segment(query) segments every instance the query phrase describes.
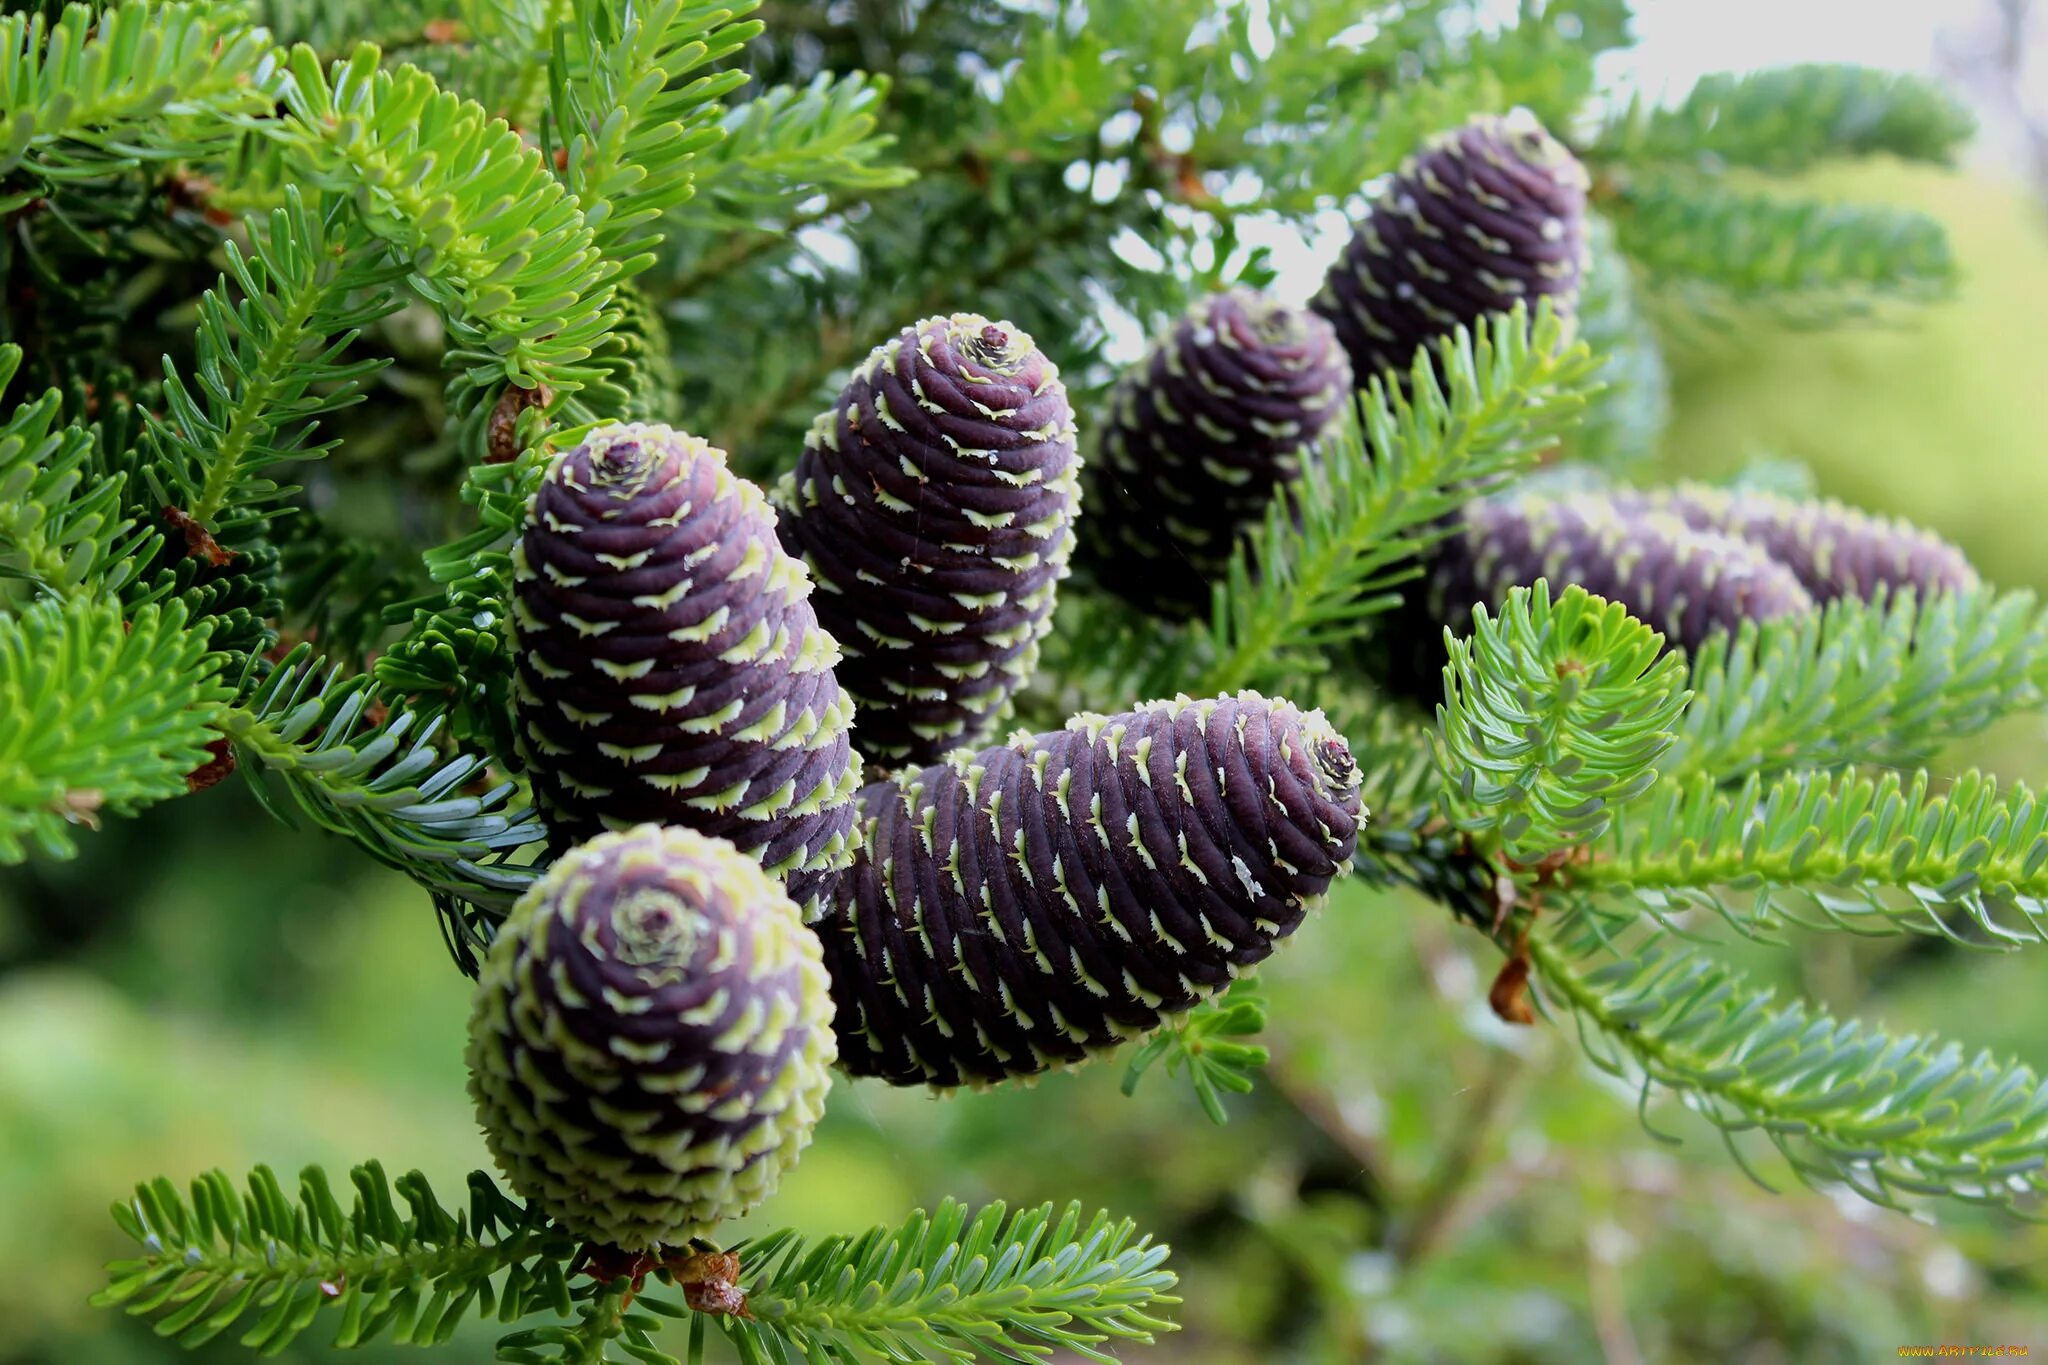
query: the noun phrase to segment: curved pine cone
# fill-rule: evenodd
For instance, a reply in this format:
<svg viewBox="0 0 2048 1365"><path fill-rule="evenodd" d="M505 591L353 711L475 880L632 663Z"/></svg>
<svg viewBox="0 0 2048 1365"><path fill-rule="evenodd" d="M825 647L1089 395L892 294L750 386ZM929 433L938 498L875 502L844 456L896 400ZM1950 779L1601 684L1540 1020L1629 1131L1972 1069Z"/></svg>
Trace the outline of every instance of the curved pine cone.
<svg viewBox="0 0 2048 1365"><path fill-rule="evenodd" d="M1593 495L1554 500L1530 497L1474 502L1462 510L1456 529L1432 552L1423 579L1406 587L1403 606L1389 617L1376 636L1393 655L1379 665L1391 687L1410 695L1429 699L1440 695L1444 631L1468 634L1474 605L1498 606L1512 588L1547 578L1555 591L1568 583L1625 606L1632 614L1663 633L1672 646L1694 650L1713 633L1735 631L1745 620L1765 620L1814 609L1814 601L1792 570L1742 539L1690 526L1675 516L1637 509L1623 511L1608 497Z"/></svg>
<svg viewBox="0 0 2048 1365"><path fill-rule="evenodd" d="M833 980L842 1063L850 1073L941 1086L988 1083L1078 1061L1142 1033L1227 985L1238 971L1265 959L1347 867L1363 817L1352 753L1319 714L1244 692L1215 700L1154 702L1122 715L1079 717L1059 732L1029 735L868 786L861 795L868 828L862 853L836 883L828 912L816 925Z"/></svg>
<svg viewBox="0 0 2048 1365"><path fill-rule="evenodd" d="M555 461L532 501L514 556L515 705L521 757L558 841L647 821L685 825L729 840L787 881L801 904L811 901L820 879L849 860L860 765L848 738L854 709L833 677L838 648L813 615L809 576L777 543L774 514L758 488L728 472L723 453L695 437L656 424L607 426Z"/></svg>
<svg viewBox="0 0 2048 1365"><path fill-rule="evenodd" d="M1350 368L1330 326L1323 318L1241 288L1206 298L1168 330L1114 388L1099 454L1089 463L1088 516L1082 524L1083 554L1104 586L1153 612L1184 618L1208 605L1210 583L1224 572L1239 536L1260 522L1274 496L1299 477L1302 459L1351 392Z"/></svg>
<svg viewBox="0 0 2048 1365"><path fill-rule="evenodd" d="M469 1087L489 1148L513 1188L579 1237L634 1252L685 1241L766 1199L808 1142L824 1107L835 1051L828 984L816 941L785 892L731 845L686 829L649 826L600 836L564 856L524 895L497 933L476 986L468 1045Z"/></svg>
<svg viewBox="0 0 2048 1365"><path fill-rule="evenodd" d="M1324 286L1310 306L1334 325L1360 386L1378 373L1406 376L1419 348L1523 301L1533 311L1540 297L1550 297L1558 312L1572 311L1586 255L1585 206L1590 178L1570 152L1523 111L1509 116L1478 116L1459 129L1433 137L1387 186L1327 274Z"/></svg>
<svg viewBox="0 0 2048 1365"><path fill-rule="evenodd" d="M1697 529L1717 531L1748 541L1791 570L1818 602L1847 597L1870 599L1882 591L1912 589L1923 595L1970 590L1981 581L1961 550L1941 537L1903 520L1872 515L1832 500L1801 501L1762 491L1731 491L1695 483L1668 488L1616 494L1615 504L1624 514L1639 509L1671 514Z"/></svg>
<svg viewBox="0 0 2048 1365"><path fill-rule="evenodd" d="M1022 331L975 314L923 320L872 353L829 411L815 421L795 470L778 491L785 545L808 562L819 587L818 616L845 651L838 678L860 706L862 746L868 757L893 763L926 761L985 736L1034 665L1071 549L1079 495L1072 414L1056 368Z"/></svg>

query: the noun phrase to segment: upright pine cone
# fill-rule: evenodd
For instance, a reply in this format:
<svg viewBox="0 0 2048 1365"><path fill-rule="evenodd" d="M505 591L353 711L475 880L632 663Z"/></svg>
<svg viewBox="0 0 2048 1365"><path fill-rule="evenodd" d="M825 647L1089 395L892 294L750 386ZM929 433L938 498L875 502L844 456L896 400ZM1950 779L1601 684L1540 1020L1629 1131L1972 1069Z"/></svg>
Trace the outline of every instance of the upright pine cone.
<svg viewBox="0 0 2048 1365"><path fill-rule="evenodd" d="M766 1199L806 1145L824 1107L835 1050L828 985L817 943L783 890L729 844L683 828L648 826L599 836L563 857L525 894L497 933L476 986L467 1053L472 1096L488 1145L513 1188L579 1237L632 1252L685 1241Z"/></svg>
<svg viewBox="0 0 2048 1365"><path fill-rule="evenodd" d="M990 1082L1080 1060L1157 1026L1164 1015L1187 1009L1272 952L1348 865L1362 816L1352 753L1319 714L1244 692L1216 700L1156 702L1115 717L1079 717L1060 732L1029 735L871 785L861 794L868 827L863 848L817 927L832 977L843 1066L852 1074L943 1086Z"/></svg>
<svg viewBox="0 0 2048 1365"><path fill-rule="evenodd" d="M1762 491L1733 491L1697 484L1681 484L1676 487L1615 494L1615 505L1625 516L1641 509L1671 514L1696 528L1721 532L1748 541L1791 570L1814 598L1825 603L1843 597L1868 599L1886 590L1913 589L1922 596L1973 589L1980 580L1961 550L1937 535L1899 519L1879 517L1833 501L1801 501Z"/></svg>
<svg viewBox="0 0 2048 1365"><path fill-rule="evenodd" d="M1426 699L1440 695L1444 629L1467 634L1475 604L1498 605L1512 588L1546 578L1555 590L1572 583L1627 607L1631 613L1665 634L1670 645L1692 650L1716 632L1732 632L1745 620L1764 620L1813 609L1814 601L1791 570L1748 542L1718 532L1694 529L1676 517L1637 509L1624 513L1605 495L1585 495L1559 499L1529 498L1475 501L1462 510L1457 527L1433 552L1423 579L1406 587L1404 605L1386 621L1375 637L1389 654L1376 665L1394 689Z"/></svg>
<svg viewBox="0 0 2048 1365"><path fill-rule="evenodd" d="M1457 130L1435 136L1394 178L1331 267L1322 290L1309 306L1333 323L1361 386L1375 374L1407 375L1420 347L1523 301L1533 311L1540 297L1550 297L1557 311L1572 311L1586 255L1585 205L1589 179L1582 165L1532 117L1521 111L1509 116L1478 116Z"/></svg>
<svg viewBox="0 0 2048 1365"><path fill-rule="evenodd" d="M1207 605L1210 584L1226 568L1238 537L1261 520L1273 497L1299 476L1302 459L1351 392L1350 369L1327 321L1248 290L1234 289L1205 299L1169 329L1119 381L1110 398L1111 416L1087 479L1090 514L1082 524L1082 553L1106 587L1153 612L1184 617Z"/></svg>
<svg viewBox="0 0 2048 1365"><path fill-rule="evenodd" d="M1021 330L971 314L921 321L872 353L830 409L814 422L796 468L778 491L784 543L808 562L820 588L818 616L846 653L837 675L860 706L862 747L871 759L919 763L984 736L1033 667L1070 554L1079 495L1072 414L1056 368Z"/></svg>
<svg viewBox="0 0 2048 1365"><path fill-rule="evenodd" d="M647 821L691 826L753 853L805 903L815 896L817 881L849 859L860 765L848 742L853 709L833 676L839 650L814 618L808 574L776 541L775 516L757 487L729 473L722 451L662 425L608 426L556 461L532 500L514 557L515 706L522 757L552 829L564 841Z"/></svg>

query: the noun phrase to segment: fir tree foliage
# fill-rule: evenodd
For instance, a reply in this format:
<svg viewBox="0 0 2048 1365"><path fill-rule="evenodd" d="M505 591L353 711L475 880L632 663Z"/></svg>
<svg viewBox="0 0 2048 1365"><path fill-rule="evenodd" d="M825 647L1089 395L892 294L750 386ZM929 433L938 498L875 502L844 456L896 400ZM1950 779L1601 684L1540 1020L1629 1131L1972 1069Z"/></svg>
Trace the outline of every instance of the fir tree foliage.
<svg viewBox="0 0 2048 1365"><path fill-rule="evenodd" d="M723 1312L698 1313L664 1294L680 1266L658 1266L647 1292L626 1293L627 1283L590 1273L579 1242L501 1191L482 1171L470 1176L467 1201L452 1212L418 1171L392 1181L375 1162L355 1168L340 1193L322 1168L307 1167L293 1196L267 1167L253 1170L242 1189L218 1170L201 1176L183 1193L169 1180L146 1182L112 1212L138 1253L110 1265L110 1283L95 1301L150 1318L155 1331L193 1348L233 1331L242 1345L276 1356L323 1319L334 1322L332 1344L350 1348L383 1338L423 1346L443 1343L471 1317L509 1324L546 1314L558 1324L526 1327L501 1338L498 1358L509 1361L597 1361L611 1343L641 1363L677 1362L655 1339L665 1319L691 1318L690 1359L701 1359L706 1330L721 1332L753 1360L1045 1360L1059 1350L1105 1362L1117 1344L1150 1341L1172 1327L1156 1313L1176 1302L1164 1249L1108 1215L1046 1205L1010 1213L999 1203L974 1212L949 1201L896 1225L814 1243L786 1230L734 1248L745 1270Z"/></svg>
<svg viewBox="0 0 2048 1365"><path fill-rule="evenodd" d="M1672 727L1686 702L1678 657L1660 654L1664 639L1621 608L1572 586L1553 604L1546 584L1513 591L1496 618L1479 608L1469 638L1452 640L1439 723L1442 768L1452 820L1462 829L1497 839L1506 858L1528 865L1587 841L1609 826L1612 807L1639 795L1655 781L1654 761L1673 743Z"/></svg>
<svg viewBox="0 0 2048 1365"><path fill-rule="evenodd" d="M1768 315L1830 326L1937 296L1954 272L1938 226L1897 210L1806 201L1772 178L1852 156L1952 161L1969 123L1927 82L1841 66L1711 78L1671 107L1599 103L1596 60L1629 40L1622 0L1528 0L1505 15L1446 0L1384 3L827 6L805 30L732 3L604 0L123 0L0 18L0 211L7 224L2 371L49 377L0 423L0 861L72 854L79 830L209 783L231 750L274 812L344 837L430 892L458 962L476 972L499 922L559 853L513 731L514 540L557 458L615 422L673 421L732 452L735 474L779 475L875 339L956 311L1010 320L1058 364L1084 438L1124 368L1117 336L1155 331L1209 297L1272 279L1242 220L1362 212L1373 181L1474 116L1532 114L1585 166L1593 260L1576 339L1552 303L1467 319L1364 385L1210 582L1193 620L1157 621L1108 593L1068 582L1016 707L1050 736L1072 715L1257 689L1322 720L1367 811L1353 862L1369 881L1418 889L1506 951L1502 1014L1574 1016L1593 1062L1706 1118L1746 1164L1773 1147L1799 1176L1902 1206L1936 1195L2033 1209L2048 1159L2042 1082L2024 1067L1777 1001L1718 960L1727 935L1911 934L2030 951L2048 898L2048 819L2028 786L1922 768L1947 741L2044 702L2048 622L2033 597L1959 577L1942 591L1844 601L1668 649L1650 627L1559 575L1454 628L1435 724L1393 705L1355 667L1357 638L1406 630L1426 555L1460 508L1558 458L1560 482L1638 461L1664 421L1659 348L1698 325ZM1104 1214L945 1207L857 1237L666 1247L623 1265L477 1177L461 1212L367 1165L339 1198L323 1177L144 1185L115 1217L139 1245L104 1295L190 1345L229 1333L276 1353L324 1315L340 1341L440 1341L472 1315L515 1325L504 1360L697 1359L718 1334L746 1360L1109 1358L1166 1330L1174 1283L1164 1248ZM1128 1073L1184 1076L1214 1118L1258 1079L1267 1010L1243 983L1137 1041ZM1183 842L1145 873L1227 888L1233 782L1172 802L1185 773L1157 770ZM880 950L839 955L839 993L866 991L941 1056L950 1026ZM1046 911L1067 863L1045 865L968 769L960 810L987 801L987 861L1012 860L1016 906ZM1038 943L992 947L984 1012L1030 1013ZM938 887L959 844L905 818L898 861ZM381 540L347 514L367 481L404 489ZM1039 774L1028 734L996 766L1018 793ZM883 944L879 879L855 928Z"/></svg>

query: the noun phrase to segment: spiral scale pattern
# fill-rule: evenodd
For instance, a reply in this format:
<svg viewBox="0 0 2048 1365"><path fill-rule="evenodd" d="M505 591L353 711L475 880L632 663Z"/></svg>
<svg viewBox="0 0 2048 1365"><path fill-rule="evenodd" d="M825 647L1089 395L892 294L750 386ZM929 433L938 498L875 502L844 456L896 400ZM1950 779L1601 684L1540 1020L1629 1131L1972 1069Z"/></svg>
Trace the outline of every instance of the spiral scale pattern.
<svg viewBox="0 0 2048 1365"><path fill-rule="evenodd" d="M636 1252L685 1241L767 1198L808 1142L825 1105L835 1053L827 979L817 942L786 893L732 845L686 829L649 826L599 836L564 856L522 898L498 932L475 988L467 1053L469 1087L489 1149L514 1189L580 1238Z"/></svg>
<svg viewBox="0 0 2048 1365"><path fill-rule="evenodd" d="M1828 602L1845 597L1868 599L1886 591L1913 589L1923 597L1937 593L1967 591L1980 583L1977 573L1959 548L1931 532L1900 519L1876 516L1831 500L1797 500L1764 491L1723 489L1691 483L1676 487L1614 494L1614 506L1624 515L1647 510L1675 516L1696 529L1732 535L1755 546L1794 573L1817 602Z"/></svg>
<svg viewBox="0 0 2048 1365"><path fill-rule="evenodd" d="M1585 214L1589 177L1577 159L1524 110L1505 116L1484 115L1432 139L1402 167L1353 234L1310 306L1333 325L1361 386L1375 375L1406 376L1422 346L1523 302L1532 310L1546 296L1558 312L1572 312L1587 254Z"/></svg>
<svg viewBox="0 0 2048 1365"><path fill-rule="evenodd" d="M647 821L684 825L731 841L788 883L801 904L812 902L821 878L850 859L860 764L849 743L853 709L832 672L840 651L814 617L807 571L778 544L774 513L757 487L729 473L721 450L659 424L604 427L554 462L532 500L514 558L515 707L522 758L551 827L562 842Z"/></svg>
<svg viewBox="0 0 2048 1365"><path fill-rule="evenodd" d="M1120 378L1111 395L1109 419L1087 477L1089 515L1081 525L1083 557L1103 585L1154 613L1182 618L1207 607L1210 584L1224 573L1239 536L1259 524L1272 500L1297 479L1316 439L1338 414L1352 387L1349 365L1330 325L1320 317L1243 288L1206 298L1168 329L1142 360Z"/></svg>
<svg viewBox="0 0 2048 1365"><path fill-rule="evenodd" d="M845 651L837 675L860 706L862 748L869 758L893 763L923 762L986 736L1034 665L1071 552L1080 493L1072 413L1055 365L1017 328L968 313L924 320L875 350L811 430L795 469L778 490L785 545L808 563L821 591L815 602L820 620Z"/></svg>
<svg viewBox="0 0 2048 1365"><path fill-rule="evenodd" d="M1623 509L1607 496L1585 495L1562 499L1532 497L1476 501L1462 510L1457 527L1435 548L1422 581L1407 587L1403 604L1377 632L1376 647L1385 653L1370 665L1394 691L1428 702L1441 696L1445 632L1468 634L1475 605L1498 606L1512 588L1547 578L1554 591L1569 583L1618 603L1665 635L1670 645L1692 650L1716 632L1734 632L1745 620L1764 620L1814 609L1813 599L1793 571L1756 546L1730 535L1693 528L1674 515L1642 508Z"/></svg>
<svg viewBox="0 0 2048 1365"><path fill-rule="evenodd" d="M1189 1008L1274 951L1347 867L1363 817L1351 750L1319 714L1245 692L1232 697L1154 702L1118 716L1079 716L1059 732L1028 735L873 784L861 793L867 823L862 853L836 883L829 912L816 924L832 978L843 1067L900 1084L984 1084L1077 1062L1157 1026L1165 1016Z"/></svg>

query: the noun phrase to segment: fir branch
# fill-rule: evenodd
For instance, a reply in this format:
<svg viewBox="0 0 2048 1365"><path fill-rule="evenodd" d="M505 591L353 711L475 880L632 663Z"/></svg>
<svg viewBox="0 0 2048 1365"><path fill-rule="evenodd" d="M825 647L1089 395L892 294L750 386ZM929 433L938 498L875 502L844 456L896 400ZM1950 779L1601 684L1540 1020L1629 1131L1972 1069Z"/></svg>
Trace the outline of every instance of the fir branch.
<svg viewBox="0 0 2048 1365"><path fill-rule="evenodd" d="M1695 699L1680 723L1678 745L1663 767L1670 778L1712 774L1722 781L1792 768L1914 763L2003 717L2048 701L2048 614L2031 593L1978 590L1917 601L1908 593L1886 601L1837 600L1820 613L1782 618L1707 642L1690 664Z"/></svg>
<svg viewBox="0 0 2048 1365"><path fill-rule="evenodd" d="M418 1171L391 1182L373 1161L352 1170L353 1197L344 1209L322 1168L306 1167L293 1200L266 1166L255 1169L243 1194L219 1171L199 1177L185 1197L166 1179L143 1183L112 1215L141 1253L108 1265L109 1284L93 1301L151 1319L154 1331L191 1349L242 1325L241 1344L278 1355L325 1313L336 1321L335 1347L358 1347L382 1337L418 1345L444 1344L470 1315L508 1323L543 1312L576 1324L527 1328L499 1340L498 1360L586 1365L605 1360L609 1341L641 1361L673 1361L652 1341L662 1318L690 1318L698 1351L709 1320L753 1360L1042 1360L1059 1351L1102 1362L1117 1342L1148 1342L1174 1325L1154 1314L1176 1302L1166 1248L1136 1236L1132 1223L1047 1205L1008 1216L1000 1203L972 1215L951 1200L900 1225L811 1244L784 1230L733 1249L743 1271L744 1314L722 1304L696 1313L651 1293L635 1297L638 1277L571 1287L568 1276L584 1263L580 1245L534 1209L508 1198L482 1171L470 1175L468 1207L451 1214ZM679 1257L664 1255L652 1273L669 1281Z"/></svg>
<svg viewBox="0 0 2048 1365"><path fill-rule="evenodd" d="M2048 922L2048 806L2023 785L2002 793L1996 780L1969 771L1940 791L1923 770L1912 774L1789 774L1768 782L1754 775L1735 788L1724 788L1709 774L1662 786L1642 804L1623 813L1587 863L1566 874L1572 888L1622 899L1621 916L1638 909L1666 921L1691 906L1710 908L1743 932L1758 936L1780 922L1874 934L1917 932L1960 939L1962 927L1973 926L1990 942L2006 946L2041 942ZM2017 920L2002 921L2001 909L2011 909Z"/></svg>
<svg viewBox="0 0 2048 1365"><path fill-rule="evenodd" d="M1673 741L1672 729L1687 701L1680 658L1662 652L1663 637L1629 615L1626 608L1568 586L1553 606L1544 580L1531 589L1517 587L1494 615L1478 606L1469 639L1450 639L1444 702L1438 709L1438 761L1453 825L1499 847L1511 861L1527 866L1597 837L1612 822L1614 810L1656 782L1655 762Z"/></svg>
<svg viewBox="0 0 2048 1365"><path fill-rule="evenodd" d="M0 427L0 579L23 579L43 592L71 598L89 590L109 594L121 594L154 548L154 534L124 513L124 477L100 472L95 431L74 425L57 426L63 406L59 392L52 389L36 400L18 407ZM0 345L0 391L12 377L24 354L18 345Z"/></svg>
<svg viewBox="0 0 2048 1365"><path fill-rule="evenodd" d="M30 842L53 858L75 853L69 826L95 827L102 814L126 814L187 791L186 775L205 763L229 691L220 683L221 656L208 652L206 627L188 627L183 606L142 607L125 620L117 602L107 597L42 598L16 617L0 615L0 863L20 862Z"/></svg>
<svg viewBox="0 0 2048 1365"><path fill-rule="evenodd" d="M54 24L18 12L0 19L0 177L24 166L43 181L99 179L151 161L207 159L239 134L238 121L266 113L275 98L276 75L268 33L236 16L234 5L127 0L111 8L70 4ZM33 190L0 191L0 213L7 213L34 197Z"/></svg>
<svg viewBox="0 0 2048 1365"><path fill-rule="evenodd" d="M506 1197L481 1171L471 1176L469 1207L451 1215L418 1171L389 1183L374 1161L351 1172L354 1197L344 1210L320 1167L307 1167L292 1201L266 1166L253 1171L242 1194L217 1170L192 1181L188 1199L163 1178L137 1186L131 1201L113 1206L114 1217L142 1254L110 1264L108 1285L93 1302L150 1318L155 1332L192 1349L242 1324L241 1343L269 1356L281 1353L324 1312L337 1319L333 1345L352 1348L382 1337L420 1345L444 1343L471 1313L507 1321L539 1310L568 1315L573 1300L564 1272L578 1245L543 1217Z"/></svg>
<svg viewBox="0 0 2048 1365"><path fill-rule="evenodd" d="M746 82L745 72L730 69L684 79L733 55L762 29L758 22L734 22L754 7L755 0L709 5L682 0L655 0L650 4L602 0L577 6L575 21L556 28L548 67L549 113L542 130L542 148L560 161L565 184L580 204L602 252L624 261L626 246L650 246L645 229L692 195L694 163L700 154L726 136L721 99ZM652 254L642 254L624 267L630 275L652 263Z"/></svg>
<svg viewBox="0 0 2048 1365"><path fill-rule="evenodd" d="M1929 1195L2003 1206L2032 1197L2048 1186L2048 1088L2030 1069L1924 1035L1891 1035L1855 1021L1841 1022L1800 1002L1779 1004L1731 970L1696 954L1654 945L1632 952L1609 947L1590 918L1565 931L1538 923L1525 946L1544 993L1574 1012L1589 1057L1602 1069L1640 1087L1643 1106L1660 1087L1719 1128L1739 1162L1738 1134L1762 1132L1807 1183L1842 1183L1873 1202L1897 1208L1905 1195Z"/></svg>
<svg viewBox="0 0 2048 1365"><path fill-rule="evenodd" d="M919 1212L897 1228L876 1228L857 1238L836 1237L811 1245L786 1231L734 1249L745 1259L747 1317L718 1316L715 1324L752 1359L851 1360L857 1356L905 1361L1048 1360L1060 1352L1094 1361L1114 1361L1108 1350L1118 1342L1148 1343L1174 1326L1156 1313L1174 1303L1175 1274L1164 1268L1169 1249L1137 1235L1133 1223L1048 1204L1007 1216L1000 1202L973 1214L949 1199L929 1215Z"/></svg>
<svg viewBox="0 0 2048 1365"><path fill-rule="evenodd" d="M1595 157L1628 163L1671 162L1710 172L1729 166L1751 167L1775 173L1794 173L1828 157L1858 157L1886 153L1909 160L1949 164L1976 129L1971 111L1938 84L1920 76L1845 64L1803 64L1743 73L1718 73L1703 77L1677 106L1659 109L1639 96L1601 128L1589 152Z"/></svg>
<svg viewBox="0 0 2048 1365"><path fill-rule="evenodd" d="M1272 689L1320 671L1326 648L1352 635L1369 616L1393 605L1389 592L1405 575L1414 556L1442 532L1436 523L1470 496L1526 466L1574 421L1589 387L1593 361L1583 346L1566 346L1559 323L1545 306L1533 323L1521 311L1487 320L1475 336L1460 328L1435 354L1419 351L1405 391L1376 379L1360 396L1357 421L1340 424L1325 441L1319 459L1307 463L1296 498L1276 500L1260 530L1240 542L1226 579L1215 586L1210 617L1184 632L1173 647L1157 649L1136 695L1208 695L1240 688Z"/></svg>
<svg viewBox="0 0 2048 1365"><path fill-rule="evenodd" d="M170 357L164 357L164 416L149 415L149 429L156 453L148 470L155 495L212 532L257 519L296 489L279 485L267 472L281 463L321 458L336 442L311 439L324 419L362 399L361 383L386 363L377 359L346 359L345 354L363 328L398 309L403 297L393 287L406 273L354 219L347 201L336 195L307 205L296 186L285 186L283 205L252 226L247 254L230 241L225 246L227 273L200 301L195 366L199 394L193 392ZM229 303L229 278L241 298Z"/></svg>
<svg viewBox="0 0 2048 1365"><path fill-rule="evenodd" d="M296 811L323 828L351 839L380 862L404 872L439 894L502 913L541 870L515 859L519 850L544 841L546 830L511 780L490 783L484 758L465 752L445 752L439 743L440 718L388 705L366 677L341 678L326 671L307 646L300 646L219 723L249 762L276 779L283 795L256 785L268 808L289 825Z"/></svg>
<svg viewBox="0 0 2048 1365"><path fill-rule="evenodd" d="M310 47L292 49L285 98L291 117L265 124L298 179L352 197L364 225L409 263L414 287L441 312L450 330L453 407L461 420L480 420L483 401L506 385L547 387L557 405L604 374L590 359L613 325L611 292L619 267L603 257L582 214L533 149L475 103L438 89L431 77L411 66L384 72L374 48L360 47L329 76Z"/></svg>
<svg viewBox="0 0 2048 1365"><path fill-rule="evenodd" d="M1944 229L1932 218L1919 212L1880 206L1844 205L1729 192L1709 184L1652 176L1629 186L1615 205L1616 237L1653 292L1704 320L1726 315L1731 309L1759 307L1790 324L1813 326L1836 323L1868 313L1884 300L1915 302L1942 296L1954 285L1955 265Z"/></svg>
<svg viewBox="0 0 2048 1365"><path fill-rule="evenodd" d="M699 155L696 169L698 197L675 216L692 228L749 228L795 211L801 202L821 192L861 196L907 183L914 171L882 161L896 138L876 132L881 105L888 91L887 81L856 72L837 77L822 73L806 87L774 86L725 115L725 137Z"/></svg>

